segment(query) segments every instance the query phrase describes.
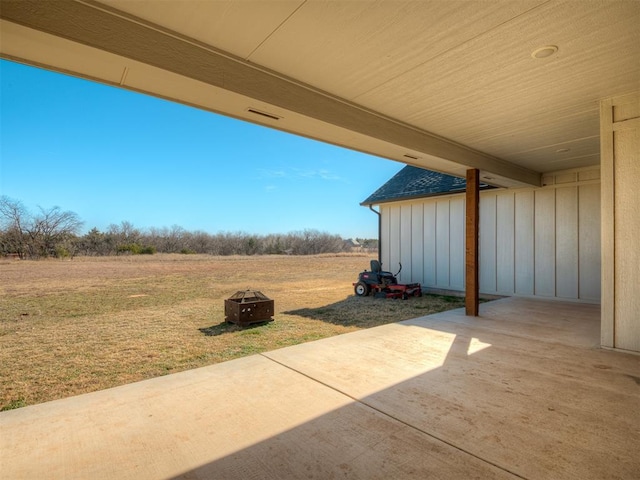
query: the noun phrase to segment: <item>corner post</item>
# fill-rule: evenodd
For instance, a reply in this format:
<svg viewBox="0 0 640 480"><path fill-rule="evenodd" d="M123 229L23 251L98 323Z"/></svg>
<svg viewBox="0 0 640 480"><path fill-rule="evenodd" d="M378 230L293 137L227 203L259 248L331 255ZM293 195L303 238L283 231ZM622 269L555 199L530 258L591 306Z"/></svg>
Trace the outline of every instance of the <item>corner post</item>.
<svg viewBox="0 0 640 480"><path fill-rule="evenodd" d="M466 206L465 271L465 311L467 316L479 316L479 310L479 214L479 169L469 169L466 173Z"/></svg>

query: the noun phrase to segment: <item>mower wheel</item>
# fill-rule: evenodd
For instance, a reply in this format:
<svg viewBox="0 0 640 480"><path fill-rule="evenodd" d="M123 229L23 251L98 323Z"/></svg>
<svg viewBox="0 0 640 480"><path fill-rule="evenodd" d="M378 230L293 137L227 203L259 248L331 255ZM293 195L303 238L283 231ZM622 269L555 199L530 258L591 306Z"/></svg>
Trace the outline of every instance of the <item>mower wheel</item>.
<svg viewBox="0 0 640 480"><path fill-rule="evenodd" d="M370 286L367 284L363 282L358 282L354 287L354 291L356 295L361 297L364 296L368 296L370 292Z"/></svg>

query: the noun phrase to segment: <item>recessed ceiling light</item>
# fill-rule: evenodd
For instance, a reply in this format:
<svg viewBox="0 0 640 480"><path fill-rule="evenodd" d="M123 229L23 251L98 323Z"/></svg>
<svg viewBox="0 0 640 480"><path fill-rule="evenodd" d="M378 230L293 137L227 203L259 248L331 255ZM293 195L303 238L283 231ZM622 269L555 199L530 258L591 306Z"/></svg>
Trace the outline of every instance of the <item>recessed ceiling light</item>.
<svg viewBox="0 0 640 480"><path fill-rule="evenodd" d="M537 59L541 59L549 57L553 55L558 51L558 47L554 45L548 45L536 49L531 53L531 57Z"/></svg>

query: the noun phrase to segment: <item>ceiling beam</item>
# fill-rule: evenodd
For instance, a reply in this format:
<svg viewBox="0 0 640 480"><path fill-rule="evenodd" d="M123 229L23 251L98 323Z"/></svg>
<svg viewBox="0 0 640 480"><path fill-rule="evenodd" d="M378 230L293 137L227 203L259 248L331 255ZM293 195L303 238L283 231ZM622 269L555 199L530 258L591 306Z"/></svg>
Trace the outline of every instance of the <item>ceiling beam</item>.
<svg viewBox="0 0 640 480"><path fill-rule="evenodd" d="M540 186L541 174L392 119L268 70L196 41L165 30L96 2L68 0L45 2L38 0L3 0L0 18L33 29L146 64L272 105L276 107L401 147L409 151L421 153L428 157L436 157L469 168L480 169L484 174L507 178L521 184ZM282 129L296 134L295 127L288 126Z"/></svg>

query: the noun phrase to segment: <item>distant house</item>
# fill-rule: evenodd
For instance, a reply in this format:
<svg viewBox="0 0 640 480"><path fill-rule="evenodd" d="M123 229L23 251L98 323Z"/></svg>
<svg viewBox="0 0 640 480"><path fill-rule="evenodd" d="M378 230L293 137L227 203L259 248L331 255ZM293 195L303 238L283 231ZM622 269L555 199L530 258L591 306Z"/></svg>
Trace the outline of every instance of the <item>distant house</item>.
<svg viewBox="0 0 640 480"><path fill-rule="evenodd" d="M363 248L361 244L357 239L353 238L352 239L348 239L344 240L345 248L346 249L353 252L361 252Z"/></svg>
<svg viewBox="0 0 640 480"><path fill-rule="evenodd" d="M480 292L485 294L551 297L595 303L600 303L600 172L598 166L569 170L544 175L542 188L500 189L482 183L480 195ZM367 206L378 206L381 220L380 256L384 266L393 271L401 261L403 268L399 278L403 282L419 282L432 291L464 291L465 217L465 179L439 173L408 165L360 204Z"/></svg>

